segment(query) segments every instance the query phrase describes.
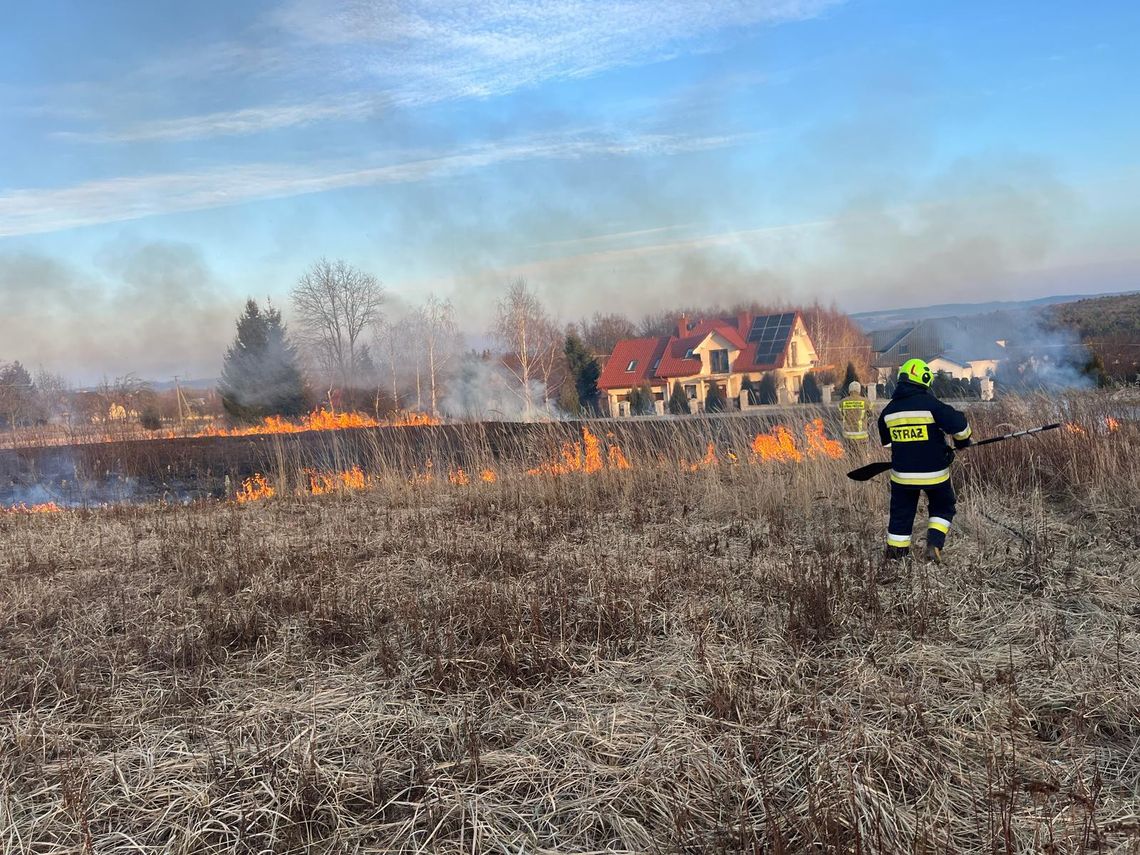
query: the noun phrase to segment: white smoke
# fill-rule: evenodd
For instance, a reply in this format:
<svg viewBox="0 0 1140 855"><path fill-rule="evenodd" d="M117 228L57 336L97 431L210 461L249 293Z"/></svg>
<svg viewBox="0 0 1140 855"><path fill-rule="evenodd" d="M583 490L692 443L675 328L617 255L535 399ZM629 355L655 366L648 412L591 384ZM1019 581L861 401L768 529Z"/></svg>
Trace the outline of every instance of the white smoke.
<svg viewBox="0 0 1140 855"><path fill-rule="evenodd" d="M527 389L506 369L493 360L468 359L448 380L447 390L440 404L441 413L451 419L474 421L536 421L559 420L566 418L551 400L545 400L547 392L541 382L531 380Z"/></svg>

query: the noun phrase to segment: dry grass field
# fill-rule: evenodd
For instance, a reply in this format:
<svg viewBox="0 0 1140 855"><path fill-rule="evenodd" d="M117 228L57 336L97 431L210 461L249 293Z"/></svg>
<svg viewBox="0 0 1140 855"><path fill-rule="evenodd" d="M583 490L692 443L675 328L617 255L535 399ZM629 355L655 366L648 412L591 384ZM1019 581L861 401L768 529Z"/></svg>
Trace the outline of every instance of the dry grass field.
<svg viewBox="0 0 1140 855"><path fill-rule="evenodd" d="M1110 431L1099 399L1073 401L1069 418L1081 427L962 454L955 469L961 504L944 565L881 566L887 483L854 484L842 476L854 459L754 462L741 436L738 454L683 465L672 449L622 449L630 468L528 475L547 451L496 468L496 480L410 477L377 463L368 488L236 502L0 516L0 850L5 853L535 852L1139 852L1140 830L1140 433L1132 422ZM1028 401L979 413L977 434L1046 421Z"/></svg>

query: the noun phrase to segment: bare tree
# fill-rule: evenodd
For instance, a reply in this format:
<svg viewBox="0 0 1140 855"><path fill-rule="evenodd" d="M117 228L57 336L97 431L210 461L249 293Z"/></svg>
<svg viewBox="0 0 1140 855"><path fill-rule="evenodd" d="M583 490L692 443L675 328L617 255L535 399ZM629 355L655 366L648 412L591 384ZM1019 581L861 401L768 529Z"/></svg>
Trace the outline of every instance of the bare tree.
<svg viewBox="0 0 1140 855"><path fill-rule="evenodd" d="M432 415L438 415L438 398L441 376L456 352L456 344L457 330L454 315L454 308L450 300L442 299L434 295L429 295L421 311L423 322L423 346L427 364L430 388L430 408Z"/></svg>
<svg viewBox="0 0 1140 855"><path fill-rule="evenodd" d="M833 304L825 308L818 301L801 310L807 330L822 365L841 372L846 363L851 362L860 376L866 378L870 376L871 351L870 340L854 320Z"/></svg>
<svg viewBox="0 0 1140 855"><path fill-rule="evenodd" d="M387 318L375 329L375 348L380 358L380 366L390 384L394 405L398 410L402 405L400 386L408 366L409 337L407 333L407 324L405 319Z"/></svg>
<svg viewBox="0 0 1140 855"><path fill-rule="evenodd" d="M607 355L611 353L618 342L623 339L637 337L637 327L624 315L613 313L607 314L595 313L592 318L581 323L581 337L584 344L595 355Z"/></svg>
<svg viewBox="0 0 1140 855"><path fill-rule="evenodd" d="M528 286L525 280L520 278L512 282L505 297L499 301L495 326L495 335L505 352L504 365L514 376L518 383L518 394L522 397L527 417L534 411L534 391L531 384L540 380L547 381L556 359L560 341L558 329L550 320L536 295ZM544 387L543 400L548 396Z"/></svg>
<svg viewBox="0 0 1140 855"><path fill-rule="evenodd" d="M299 280L292 292L292 301L302 339L327 374L330 382L349 389L353 388L360 365L361 350L366 332L378 321L385 292L376 278L340 260L333 262L321 258Z"/></svg>
<svg viewBox="0 0 1140 855"><path fill-rule="evenodd" d="M63 375L51 372L41 366L35 376L34 386L37 392L43 417L48 419L59 416L69 415L69 400L72 394L71 386Z"/></svg>

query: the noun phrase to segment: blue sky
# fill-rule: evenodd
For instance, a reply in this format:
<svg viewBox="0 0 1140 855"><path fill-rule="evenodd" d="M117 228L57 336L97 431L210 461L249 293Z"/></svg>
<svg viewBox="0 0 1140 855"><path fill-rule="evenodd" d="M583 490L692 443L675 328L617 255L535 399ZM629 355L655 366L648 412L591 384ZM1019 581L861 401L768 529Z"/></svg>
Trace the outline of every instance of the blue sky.
<svg viewBox="0 0 1140 855"><path fill-rule="evenodd" d="M636 316L680 303L820 298L853 309L1137 288L1140 268L1137 62L1140 4L1122 3L756 0L752 2L611 0L541 4L501 0L263 0L259 2L4 2L0 72L0 361L16 358L72 374L213 375L244 296L270 297L287 308L288 288L320 256L342 257L383 279L395 310L432 292L453 298L472 332L485 328L505 282L524 275L563 320L613 308Z"/></svg>

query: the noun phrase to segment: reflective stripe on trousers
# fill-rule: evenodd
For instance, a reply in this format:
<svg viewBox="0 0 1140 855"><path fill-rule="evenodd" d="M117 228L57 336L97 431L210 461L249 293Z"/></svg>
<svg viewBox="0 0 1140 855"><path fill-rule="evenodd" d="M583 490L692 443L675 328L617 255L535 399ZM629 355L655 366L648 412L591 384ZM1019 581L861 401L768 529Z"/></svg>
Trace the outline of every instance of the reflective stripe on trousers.
<svg viewBox="0 0 1140 855"><path fill-rule="evenodd" d="M929 518L926 544L942 548L956 511L956 497L951 483L947 481L934 486L917 488L891 482L890 517L888 528L888 544L892 546L909 546L920 495L926 493L928 504Z"/></svg>

